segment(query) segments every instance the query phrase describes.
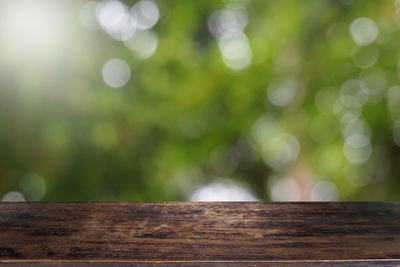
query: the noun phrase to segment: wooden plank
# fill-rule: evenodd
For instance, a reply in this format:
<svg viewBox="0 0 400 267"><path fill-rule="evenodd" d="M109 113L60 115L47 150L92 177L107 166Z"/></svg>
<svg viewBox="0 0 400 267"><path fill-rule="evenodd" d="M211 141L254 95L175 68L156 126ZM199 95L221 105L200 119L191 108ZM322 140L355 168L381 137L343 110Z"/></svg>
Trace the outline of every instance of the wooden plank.
<svg viewBox="0 0 400 267"><path fill-rule="evenodd" d="M89 203L10 203L2 202L0 206L0 262L7 265L44 266L108 266L111 262L118 266L145 266L156 263L163 266L174 266L178 264L189 266L197 266L201 264L212 266L219 264L226 266L260 266L271 265L284 266L327 265L331 266L400 265L400 203L311 203L205 202Z"/></svg>

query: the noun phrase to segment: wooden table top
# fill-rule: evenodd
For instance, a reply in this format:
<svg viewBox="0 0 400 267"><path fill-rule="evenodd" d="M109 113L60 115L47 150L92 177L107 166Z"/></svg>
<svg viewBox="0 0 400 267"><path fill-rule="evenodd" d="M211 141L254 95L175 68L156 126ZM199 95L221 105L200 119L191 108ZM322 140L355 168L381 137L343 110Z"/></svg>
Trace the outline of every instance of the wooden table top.
<svg viewBox="0 0 400 267"><path fill-rule="evenodd" d="M0 262L7 265L40 266L109 266L112 262L116 266L146 266L151 265L174 266L178 265L189 266L207 265L240 266L307 266L341 266L345 265L358 266L400 266L400 203L374 202L341 203L337 202L319 203L315 202L283 203L241 202L115 202L105 203L98 202L86 203L43 203L1 202L0 207Z"/></svg>

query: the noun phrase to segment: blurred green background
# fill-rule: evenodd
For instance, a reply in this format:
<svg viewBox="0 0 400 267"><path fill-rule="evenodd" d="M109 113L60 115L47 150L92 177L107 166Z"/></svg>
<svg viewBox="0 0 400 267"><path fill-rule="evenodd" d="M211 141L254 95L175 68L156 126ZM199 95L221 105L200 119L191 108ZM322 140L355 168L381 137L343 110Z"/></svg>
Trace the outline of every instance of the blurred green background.
<svg viewBox="0 0 400 267"><path fill-rule="evenodd" d="M315 200L399 200L400 190L400 0L312 0L308 1L186 0L96 1L2 0L0 8L0 199L36 201L148 201L171 200Z"/></svg>

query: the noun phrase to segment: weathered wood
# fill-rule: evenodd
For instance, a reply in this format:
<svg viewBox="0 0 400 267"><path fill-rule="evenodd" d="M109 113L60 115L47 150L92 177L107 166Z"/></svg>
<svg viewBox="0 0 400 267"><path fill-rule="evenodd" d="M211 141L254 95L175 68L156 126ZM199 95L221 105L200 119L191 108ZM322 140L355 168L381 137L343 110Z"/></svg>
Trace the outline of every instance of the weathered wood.
<svg viewBox="0 0 400 267"><path fill-rule="evenodd" d="M0 203L0 263L16 266L34 266L38 264L45 266L92 266L109 266L111 262L119 266L146 266L157 263L163 266L173 266L180 264L187 266L197 266L201 264L212 266L219 264L230 266L260 266L271 265L284 266L327 265L331 266L400 265L400 203L271 203L227 202L200 203L180 202L153 202L151 203Z"/></svg>

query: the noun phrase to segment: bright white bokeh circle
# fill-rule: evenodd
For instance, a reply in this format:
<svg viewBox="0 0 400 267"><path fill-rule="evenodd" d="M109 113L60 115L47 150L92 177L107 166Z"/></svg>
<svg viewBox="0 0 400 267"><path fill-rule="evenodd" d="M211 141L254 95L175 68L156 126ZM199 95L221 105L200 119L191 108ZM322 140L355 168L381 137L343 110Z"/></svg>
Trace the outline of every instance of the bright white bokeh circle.
<svg viewBox="0 0 400 267"><path fill-rule="evenodd" d="M355 43L361 46L365 46L370 44L375 41L377 37L379 32L378 28L376 24L372 19L364 17L361 17L356 19L351 23L350 28L350 32L351 36Z"/></svg>
<svg viewBox="0 0 400 267"><path fill-rule="evenodd" d="M103 65L102 72L102 77L105 83L109 86L113 88L118 88L122 87L127 84L130 79L131 75L131 70L128 64L128 63L121 59L115 58L109 60Z"/></svg>

